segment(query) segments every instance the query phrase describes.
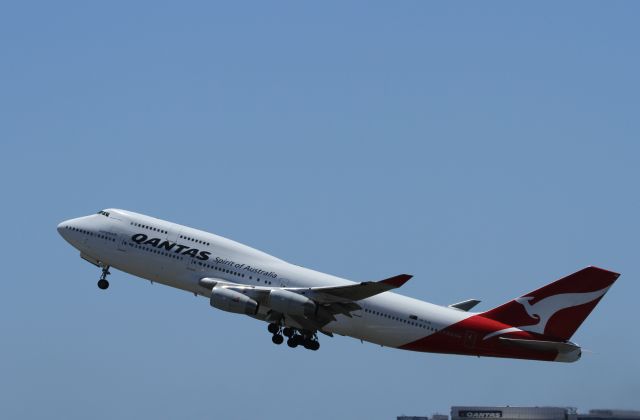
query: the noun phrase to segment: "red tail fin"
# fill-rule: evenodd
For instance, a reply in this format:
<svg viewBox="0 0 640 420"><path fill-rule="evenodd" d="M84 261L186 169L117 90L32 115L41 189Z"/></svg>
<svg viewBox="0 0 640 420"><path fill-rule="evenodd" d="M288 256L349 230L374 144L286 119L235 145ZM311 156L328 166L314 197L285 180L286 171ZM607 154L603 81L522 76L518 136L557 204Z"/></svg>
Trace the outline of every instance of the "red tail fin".
<svg viewBox="0 0 640 420"><path fill-rule="evenodd" d="M568 340L575 332L619 276L619 274L595 267L588 267L572 274L484 313L483 316L524 330L541 334L559 340Z"/></svg>

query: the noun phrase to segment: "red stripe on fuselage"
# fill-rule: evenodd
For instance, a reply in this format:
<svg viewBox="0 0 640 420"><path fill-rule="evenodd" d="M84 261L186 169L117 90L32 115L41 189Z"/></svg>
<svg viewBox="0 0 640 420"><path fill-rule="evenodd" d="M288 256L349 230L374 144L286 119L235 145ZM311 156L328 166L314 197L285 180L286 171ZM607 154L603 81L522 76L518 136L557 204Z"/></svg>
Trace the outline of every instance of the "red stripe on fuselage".
<svg viewBox="0 0 640 420"><path fill-rule="evenodd" d="M515 347L498 339L503 337L540 340L545 338L541 335L524 331L510 332L491 337L485 340L486 336L495 332L511 328L512 326L486 318L480 315L474 315L435 333L399 347L401 349L423 352L445 353L465 355L527 359L549 361L553 361L558 355L557 351L537 351Z"/></svg>

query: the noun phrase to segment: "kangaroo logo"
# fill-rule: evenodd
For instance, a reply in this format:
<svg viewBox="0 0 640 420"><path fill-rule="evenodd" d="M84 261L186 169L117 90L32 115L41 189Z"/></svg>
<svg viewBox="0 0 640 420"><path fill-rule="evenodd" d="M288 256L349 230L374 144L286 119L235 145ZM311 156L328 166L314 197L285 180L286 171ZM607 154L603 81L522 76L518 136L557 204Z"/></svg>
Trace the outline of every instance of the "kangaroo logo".
<svg viewBox="0 0 640 420"><path fill-rule="evenodd" d="M527 296L515 299L515 301L523 306L529 317L539 321L535 324L518 327L511 327L488 334L482 340L486 340L494 336L510 332L521 331L526 331L543 334L550 319L555 314L560 310L589 303L603 296L610 287L592 292L582 293L571 293L559 294L547 297L534 304L529 303L535 298L531 296Z"/></svg>
<svg viewBox="0 0 640 420"><path fill-rule="evenodd" d="M530 317L538 320L538 323L531 325L521 327L522 330L544 334L548 322L553 315L559 311L567 308L582 305L593 301L599 298L605 294L609 287L592 292L582 293L569 293L556 295L545 298L534 304L529 303L534 297L526 297L518 298L514 300L522 305Z"/></svg>

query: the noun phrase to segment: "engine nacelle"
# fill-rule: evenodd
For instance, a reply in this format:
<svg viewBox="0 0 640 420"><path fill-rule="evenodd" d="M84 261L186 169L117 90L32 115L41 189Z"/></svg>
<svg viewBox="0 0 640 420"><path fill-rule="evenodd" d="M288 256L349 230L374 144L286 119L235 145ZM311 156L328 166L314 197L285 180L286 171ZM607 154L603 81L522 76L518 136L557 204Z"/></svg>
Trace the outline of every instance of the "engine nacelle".
<svg viewBox="0 0 640 420"><path fill-rule="evenodd" d="M249 297L239 292L230 289L219 287L214 287L212 290L210 301L211 306L224 311L249 315L255 315L258 310L258 303Z"/></svg>
<svg viewBox="0 0 640 420"><path fill-rule="evenodd" d="M268 304L270 308L280 313L294 315L311 317L317 313L317 306L314 301L302 295L290 291L275 289L270 292L269 297Z"/></svg>

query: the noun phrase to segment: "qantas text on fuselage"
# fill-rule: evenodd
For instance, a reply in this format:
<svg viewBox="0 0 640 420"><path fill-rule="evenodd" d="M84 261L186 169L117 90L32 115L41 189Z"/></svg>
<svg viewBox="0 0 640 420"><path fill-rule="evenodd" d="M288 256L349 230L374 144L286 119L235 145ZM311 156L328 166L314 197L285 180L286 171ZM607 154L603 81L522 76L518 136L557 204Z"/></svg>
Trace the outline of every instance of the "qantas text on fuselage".
<svg viewBox="0 0 640 420"><path fill-rule="evenodd" d="M479 301L471 299L444 307L389 292L402 286L412 276L403 274L378 281L355 282L294 265L240 243L206 232L125 210L107 209L94 214L65 221L58 226L58 233L80 252L80 257L103 269L98 285L102 290L108 287L109 268L115 268L139 277L207 297L212 307L267 322L273 343L282 345L286 336L288 346L319 350L318 334L348 336L384 346L415 351L567 362L579 360L581 348L569 340L620 274L595 267L588 267L485 312L470 312Z"/></svg>

